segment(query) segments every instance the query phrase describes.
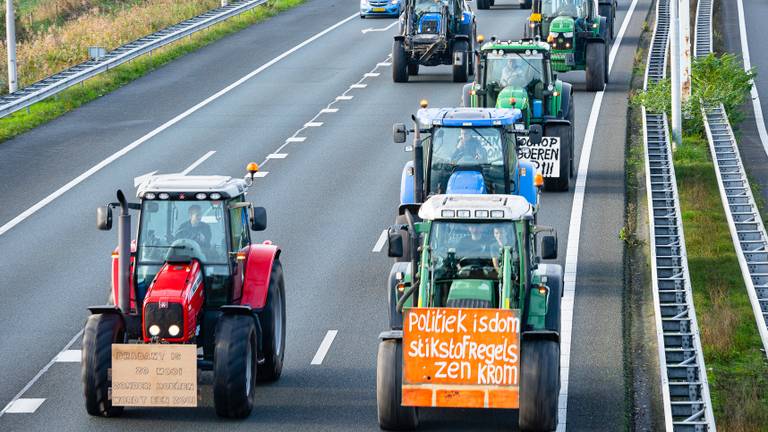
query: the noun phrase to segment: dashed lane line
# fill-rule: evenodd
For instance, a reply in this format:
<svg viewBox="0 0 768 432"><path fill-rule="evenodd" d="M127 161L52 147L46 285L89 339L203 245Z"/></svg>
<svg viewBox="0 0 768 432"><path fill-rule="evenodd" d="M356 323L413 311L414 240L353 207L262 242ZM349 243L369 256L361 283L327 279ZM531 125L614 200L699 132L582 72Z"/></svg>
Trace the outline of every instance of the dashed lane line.
<svg viewBox="0 0 768 432"><path fill-rule="evenodd" d="M27 414L34 413L42 404L46 400L43 398L19 398L12 403L7 409L6 413L17 414Z"/></svg>
<svg viewBox="0 0 768 432"><path fill-rule="evenodd" d="M184 170L181 173L181 175L187 175L193 170L214 154L217 152L212 150L208 152L204 155L194 162Z"/></svg>
<svg viewBox="0 0 768 432"><path fill-rule="evenodd" d="M82 350L64 350L57 355L54 362L63 363L77 363L81 362L82 356Z"/></svg>
<svg viewBox="0 0 768 432"><path fill-rule="evenodd" d="M311 362L312 365L321 365L329 350L331 345L335 338L337 334L338 330L328 330L317 351L314 357Z"/></svg>

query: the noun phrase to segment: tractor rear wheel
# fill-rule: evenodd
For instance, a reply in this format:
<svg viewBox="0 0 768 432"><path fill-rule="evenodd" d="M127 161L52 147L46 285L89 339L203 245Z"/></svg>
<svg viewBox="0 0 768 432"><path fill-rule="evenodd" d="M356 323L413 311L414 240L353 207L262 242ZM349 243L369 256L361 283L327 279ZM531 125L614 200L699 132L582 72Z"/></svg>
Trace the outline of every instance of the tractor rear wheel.
<svg viewBox="0 0 768 432"><path fill-rule="evenodd" d="M477 0L477 8L481 10L485 10L489 9L490 5L490 0Z"/></svg>
<svg viewBox="0 0 768 432"><path fill-rule="evenodd" d="M570 163L569 171L570 169L570 177L573 178L576 176L575 163L574 164L575 156L574 144L575 140L575 106L572 102L569 107L569 110L567 118L570 122L571 145L570 160L569 165ZM573 97L571 93L570 100L573 101Z"/></svg>
<svg viewBox="0 0 768 432"><path fill-rule="evenodd" d="M110 313L106 314L97 314L89 316L84 329L82 347L82 359L81 363L86 409L89 414L94 416L111 417L121 415L124 409L122 406L113 406L109 394L111 384L110 375L112 352L112 343L123 343L125 332L124 323L119 315Z"/></svg>
<svg viewBox="0 0 768 432"><path fill-rule="evenodd" d="M520 2L520 9L531 9L532 7L532 0L524 0Z"/></svg>
<svg viewBox="0 0 768 432"><path fill-rule="evenodd" d="M559 177L544 177L544 188L548 191L568 191L569 189L571 174L571 157L572 143L573 139L571 133L571 127L564 124L556 124L546 125L545 123L544 132L544 137L558 137L560 142L560 148L558 164L559 164Z"/></svg>
<svg viewBox="0 0 768 432"><path fill-rule="evenodd" d="M559 344L555 341L549 340L532 340L521 343L520 403L518 420L520 431L553 431L557 428L558 412L558 402L560 382L560 366L559 362L560 352Z"/></svg>
<svg viewBox="0 0 768 432"><path fill-rule="evenodd" d="M257 367L257 338L255 322L253 316L244 314L224 314L218 320L215 335L215 347L213 369L213 383L214 405L218 415L227 418L246 418L251 412L253 407Z"/></svg>
<svg viewBox="0 0 768 432"><path fill-rule="evenodd" d="M402 406L402 340L385 340L380 342L377 359L377 401L378 421L381 428L387 430L414 430L418 424L417 412L415 407Z"/></svg>
<svg viewBox="0 0 768 432"><path fill-rule="evenodd" d="M417 63L409 63L407 67L407 72L409 76L417 76L419 72L419 64Z"/></svg>
<svg viewBox="0 0 768 432"><path fill-rule="evenodd" d="M392 57L392 62L393 82L408 82L408 60L403 41L395 40L393 44Z"/></svg>
<svg viewBox="0 0 768 432"><path fill-rule="evenodd" d="M261 339L262 355L264 359L263 363L258 365L256 377L259 382L276 381L281 375L285 351L286 319L285 292L283 270L280 261L276 258L273 262L268 290L266 307L258 315L261 328Z"/></svg>
<svg viewBox="0 0 768 432"><path fill-rule="evenodd" d="M586 85L587 91L601 91L604 89L606 80L605 74L606 70L605 59L606 61L606 45L602 42L592 42L587 45L586 54Z"/></svg>
<svg viewBox="0 0 768 432"><path fill-rule="evenodd" d="M453 66L453 82L467 82L468 76L468 68L469 46L467 42L463 40L461 40L454 43L452 52ZM460 64L456 64L456 54L461 52L461 60Z"/></svg>

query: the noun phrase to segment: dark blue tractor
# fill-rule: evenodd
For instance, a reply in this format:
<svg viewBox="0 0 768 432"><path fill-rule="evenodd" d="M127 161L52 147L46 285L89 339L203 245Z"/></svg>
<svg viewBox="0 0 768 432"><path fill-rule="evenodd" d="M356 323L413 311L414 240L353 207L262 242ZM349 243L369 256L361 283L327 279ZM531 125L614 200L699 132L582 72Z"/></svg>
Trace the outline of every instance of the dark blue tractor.
<svg viewBox="0 0 768 432"><path fill-rule="evenodd" d="M472 59L473 45L476 38L476 18L464 0L403 0L403 12L400 18L400 34L395 37L392 54L393 81L398 82L407 82L409 75L418 75L419 66L453 65L453 82L466 82L473 69Z"/></svg>

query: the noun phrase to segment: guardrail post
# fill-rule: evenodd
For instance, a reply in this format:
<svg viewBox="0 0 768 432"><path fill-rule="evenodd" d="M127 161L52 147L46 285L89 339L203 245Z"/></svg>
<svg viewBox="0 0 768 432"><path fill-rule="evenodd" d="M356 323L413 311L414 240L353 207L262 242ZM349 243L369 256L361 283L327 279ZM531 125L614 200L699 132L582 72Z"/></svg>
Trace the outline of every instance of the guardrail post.
<svg viewBox="0 0 768 432"><path fill-rule="evenodd" d="M6 21L7 39L8 71L8 88L10 94L17 90L17 72L16 51L15 18L13 0L6 0Z"/></svg>

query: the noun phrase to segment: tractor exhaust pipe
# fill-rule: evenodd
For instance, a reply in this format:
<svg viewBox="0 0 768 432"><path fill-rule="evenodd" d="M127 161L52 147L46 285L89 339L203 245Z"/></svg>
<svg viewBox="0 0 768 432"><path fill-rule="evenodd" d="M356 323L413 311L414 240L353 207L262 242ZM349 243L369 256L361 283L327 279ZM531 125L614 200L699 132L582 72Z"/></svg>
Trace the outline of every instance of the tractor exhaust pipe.
<svg viewBox="0 0 768 432"><path fill-rule="evenodd" d="M118 303L119 307L123 314L127 315L130 311L130 290L129 283L130 261L131 227L131 217L129 211L129 205L123 192L120 190L117 191L117 198L120 205L120 213L118 223L118 292L119 296Z"/></svg>

